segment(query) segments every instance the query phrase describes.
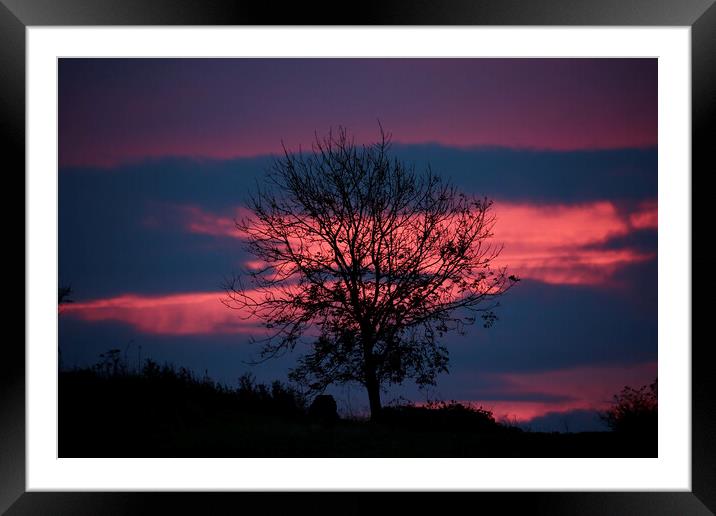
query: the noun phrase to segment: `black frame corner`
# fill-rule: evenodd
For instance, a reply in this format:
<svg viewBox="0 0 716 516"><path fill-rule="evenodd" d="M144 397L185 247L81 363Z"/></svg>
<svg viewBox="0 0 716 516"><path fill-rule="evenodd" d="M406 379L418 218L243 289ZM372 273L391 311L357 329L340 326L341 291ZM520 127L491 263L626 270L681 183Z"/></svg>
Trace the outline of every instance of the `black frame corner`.
<svg viewBox="0 0 716 516"><path fill-rule="evenodd" d="M10 164L6 169L7 180L25 167L25 29L29 26L54 25L572 25L600 25L691 26L692 57L692 170L699 169L701 175L716 169L716 160L712 151L716 105L716 5L713 0L549 0L526 2L519 0L452 0L449 4L416 0L368 1L342 11L324 8L322 1L310 4L290 3L278 10L272 4L237 0L152 0L0 0L0 113ZM170 506L183 513L204 513L210 505L216 513L221 503L231 513L237 511L236 495L255 502L259 494L200 493L89 493L25 492L25 343L19 339L6 339L0 371L0 512L11 514L150 514L167 511ZM595 514L623 515L716 514L716 406L708 343L692 339L692 492L486 493L454 494L459 497L472 497L468 503L505 509L550 514ZM348 493L338 502L328 501L329 494L301 493L290 496L276 493L259 501L268 513L310 504L313 510L325 509L356 514L374 510L376 493ZM446 507L423 493L413 493L408 504L424 511ZM20 184L25 199L24 179ZM23 271L26 257L23 250Z"/></svg>

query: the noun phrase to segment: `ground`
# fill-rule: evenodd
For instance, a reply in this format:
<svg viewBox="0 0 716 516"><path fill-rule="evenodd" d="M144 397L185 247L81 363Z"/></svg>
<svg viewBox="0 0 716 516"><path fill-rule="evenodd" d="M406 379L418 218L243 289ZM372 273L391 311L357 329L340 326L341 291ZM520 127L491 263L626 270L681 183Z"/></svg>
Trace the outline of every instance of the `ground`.
<svg viewBox="0 0 716 516"><path fill-rule="evenodd" d="M556 433L530 432L496 423L488 414L477 414L462 409L428 412L424 409L399 409L383 422L360 420L321 421L309 417L291 391L278 383L271 387L248 383L236 390L224 389L204 379L195 379L187 372L162 372L157 369L153 375L100 374L92 370L61 372L59 383L59 457L655 457L657 453L656 439L608 432Z"/></svg>

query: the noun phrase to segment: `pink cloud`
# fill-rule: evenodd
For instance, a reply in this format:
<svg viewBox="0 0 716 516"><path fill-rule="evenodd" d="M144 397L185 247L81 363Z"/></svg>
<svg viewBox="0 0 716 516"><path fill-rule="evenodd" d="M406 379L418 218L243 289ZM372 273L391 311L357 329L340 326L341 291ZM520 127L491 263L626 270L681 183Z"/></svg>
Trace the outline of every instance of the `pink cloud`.
<svg viewBox="0 0 716 516"><path fill-rule="evenodd" d="M186 206L177 206L173 207L185 228L188 232L213 236L218 237L231 237L240 238L245 236L236 228L236 222L244 217L250 216L250 212L243 208L236 208L232 214L224 215L218 215L202 210L199 206L190 205Z"/></svg>
<svg viewBox="0 0 716 516"><path fill-rule="evenodd" d="M611 249L598 247L612 238L625 236L633 231L632 214L624 216L612 202L601 201L591 203L572 205L543 205L523 203L496 203L495 210L498 219L495 229L495 239L504 244L504 249L499 258L500 263L507 265L519 276L552 284L603 284L621 267L653 258L653 254L630 249ZM640 221L651 216L650 211L639 208L638 216Z"/></svg>
<svg viewBox="0 0 716 516"><path fill-rule="evenodd" d="M652 259L656 254L628 248L614 249L599 247L610 239L625 236L636 230L657 228L657 202L642 203L635 211L624 213L608 200L581 204L560 204L548 205L524 203L497 202L493 208L498 220L494 230L494 242L504 244L504 248L496 264L509 266L511 272L523 278L555 284L574 284L593 285L604 284L622 267ZM251 216L247 210L236 209L233 215L209 213L195 206L178 207L185 231L217 237L245 238L234 225L234 219ZM244 264L253 270L259 268L261 264L255 260Z"/></svg>
<svg viewBox="0 0 716 516"><path fill-rule="evenodd" d="M142 332L154 334L175 335L207 334L214 333L252 333L258 329L257 323L246 319L234 310L229 309L219 300L225 295L221 292L195 292L188 293L150 296L131 294L65 305L63 315L75 317L88 321L119 321L130 325Z"/></svg>
<svg viewBox="0 0 716 516"><path fill-rule="evenodd" d="M538 372L489 374L488 379L500 388L497 397L503 396L506 398L551 397L555 399L546 401L490 400L466 400L462 403L491 410L496 418L507 418L525 422L552 412L565 412L578 409L595 410L604 410L611 403L613 396L621 391L624 386L638 387L649 384L654 381L658 373L657 362L647 362L634 365L622 366L587 366Z"/></svg>
<svg viewBox="0 0 716 516"><path fill-rule="evenodd" d="M535 245L547 247L556 247L568 245L574 247L603 242L613 237L626 234L629 230L628 223L619 214L613 203L604 201L585 204L569 205L552 205L500 202L495 204L495 212L498 219L496 227L497 236L505 242L524 246Z"/></svg>
<svg viewBox="0 0 716 516"><path fill-rule="evenodd" d="M657 203L654 201L648 201L640 205L639 209L629 216L629 221L632 227L636 229L656 229L658 226L658 216Z"/></svg>

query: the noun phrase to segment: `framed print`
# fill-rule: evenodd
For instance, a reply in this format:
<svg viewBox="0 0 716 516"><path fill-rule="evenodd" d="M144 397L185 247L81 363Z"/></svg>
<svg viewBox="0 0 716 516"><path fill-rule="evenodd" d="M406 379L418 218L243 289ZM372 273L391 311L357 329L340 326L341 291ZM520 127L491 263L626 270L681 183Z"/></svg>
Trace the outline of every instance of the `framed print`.
<svg viewBox="0 0 716 516"><path fill-rule="evenodd" d="M357 513L372 506L376 491L447 491L498 508L510 503L545 514L708 514L716 510L713 402L706 344L692 337L692 170L714 164L709 150L715 81L716 9L711 1L582 3L457 2L451 7L393 2L365 6L347 20L318 7L272 11L249 3L160 2L150 5L71 1L53 3L1 1L2 114L16 167L25 171L25 342L11 341L3 364L2 505L10 513L165 512L170 504L194 513L222 498L230 506L258 491L312 491L259 499L272 513L297 503L350 504ZM351 502L325 498L326 491L341 491Z"/></svg>

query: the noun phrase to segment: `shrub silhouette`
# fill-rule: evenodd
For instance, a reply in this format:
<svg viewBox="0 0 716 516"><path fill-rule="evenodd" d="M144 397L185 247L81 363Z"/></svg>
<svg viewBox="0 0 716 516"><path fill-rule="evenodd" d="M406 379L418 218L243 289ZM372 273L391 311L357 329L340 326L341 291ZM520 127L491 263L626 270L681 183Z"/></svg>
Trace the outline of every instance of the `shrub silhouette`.
<svg viewBox="0 0 716 516"><path fill-rule="evenodd" d="M618 394L614 398L612 406L600 415L612 431L632 435L656 435L658 428L658 402L657 379L652 384L643 386L637 389L627 386Z"/></svg>
<svg viewBox="0 0 716 516"><path fill-rule="evenodd" d="M165 419L181 424L190 424L208 412L220 411L268 414L295 418L305 416L305 400L298 391L277 381L269 385L257 383L252 375L246 373L240 377L236 389L211 380L207 372L201 377L185 367L176 367L171 364L160 365L152 359L147 359L140 371L130 371L119 349L111 349L100 355L100 361L92 367L63 372L64 399L69 399L75 407L95 410L98 416L103 415L110 418L116 415L133 416L145 422Z"/></svg>
<svg viewBox="0 0 716 516"><path fill-rule="evenodd" d="M239 377L239 386L235 392L238 402L243 409L258 413L270 413L296 416L305 415L306 401L302 394L293 388L275 380L270 386L255 381L255 377L250 373L246 373Z"/></svg>
<svg viewBox="0 0 716 516"><path fill-rule="evenodd" d="M454 402L439 401L427 403L424 407L411 404L384 407L383 421L389 424L401 426L407 426L422 430L438 430L465 431L481 433L491 433L507 429L495 420L492 412L481 407L477 408Z"/></svg>
<svg viewBox="0 0 716 516"><path fill-rule="evenodd" d="M141 368L128 369L120 353L105 352L98 366L62 371L59 375L59 457L359 457L449 457L541 457L656 456L655 439L633 438L622 432L605 432L558 434L524 432L496 421L491 411L455 402L433 402L423 406L402 403L384 407L385 418L378 422L350 418L318 426L312 416L320 405L335 407L329 398L317 398L312 409L308 409L301 393L280 382L260 383L250 374L242 375L234 388L215 382L206 374L197 375L188 369L147 359Z"/></svg>
<svg viewBox="0 0 716 516"><path fill-rule="evenodd" d="M318 395L311 404L308 411L308 415L314 420L327 424L333 423L338 420L337 403L332 395Z"/></svg>
<svg viewBox="0 0 716 516"><path fill-rule="evenodd" d="M118 376L127 374L128 372L126 361L124 361L121 355L121 350L115 348L107 351L99 355L101 360L93 366L94 370L99 374L105 376Z"/></svg>

